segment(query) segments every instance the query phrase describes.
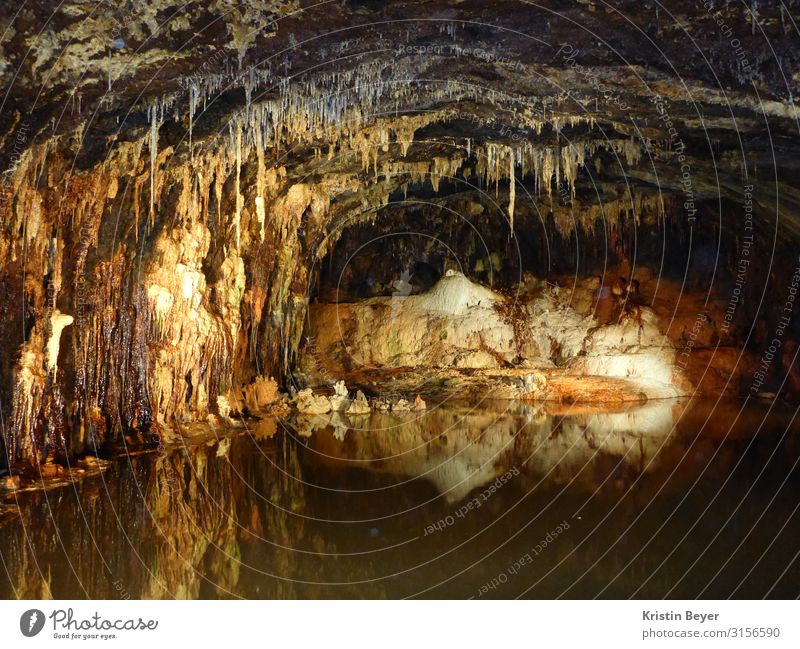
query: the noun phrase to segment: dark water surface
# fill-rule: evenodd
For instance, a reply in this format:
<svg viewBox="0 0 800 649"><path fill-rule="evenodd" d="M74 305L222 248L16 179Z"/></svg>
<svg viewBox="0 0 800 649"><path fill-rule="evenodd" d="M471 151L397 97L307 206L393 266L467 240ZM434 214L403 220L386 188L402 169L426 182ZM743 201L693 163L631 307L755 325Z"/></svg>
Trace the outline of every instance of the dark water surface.
<svg viewBox="0 0 800 649"><path fill-rule="evenodd" d="M19 515L0 527L0 593L1 597L112 598L168 597L327 598L473 597L590 598L797 597L800 593L800 476L797 468L800 441L791 410L769 409L769 403L660 401L619 413L560 412L505 402L441 406L420 414L305 419L292 422L266 420L234 435L160 453L117 458L105 473L77 484L18 496Z"/></svg>

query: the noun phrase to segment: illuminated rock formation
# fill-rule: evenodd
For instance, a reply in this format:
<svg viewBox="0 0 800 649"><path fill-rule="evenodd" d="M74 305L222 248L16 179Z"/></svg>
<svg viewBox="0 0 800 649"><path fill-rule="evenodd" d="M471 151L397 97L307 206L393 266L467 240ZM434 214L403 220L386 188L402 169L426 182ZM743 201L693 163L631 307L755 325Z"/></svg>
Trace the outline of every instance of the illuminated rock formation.
<svg viewBox="0 0 800 649"><path fill-rule="evenodd" d="M481 2L397 2L373 11L350 3L304 8L285 2L192 5L173 16L171 1L137 2L91 14L78 2L55 6L58 29L32 29L43 15L26 8L0 51L0 74L9 90L0 115L0 160L4 169L0 207L0 404L5 465L28 467L122 441L144 444L182 435L178 426L210 421L238 421L279 401L278 390L303 389L306 362L330 371L317 380L329 388L357 368L555 369L628 381L651 397L694 392L778 393L796 400L793 362L771 340L798 340L798 318L779 324L796 266L798 192L789 161L797 159L796 76L783 74L798 58L779 9L762 8L759 28L769 35L769 48L755 32L739 36L760 63L756 69L732 65L728 43L713 37L701 62L643 8L632 8L644 30L666 40L663 50L648 49L618 14L597 12L593 3L555 3L568 14L503 2L489 25ZM715 19L700 6L683 7L683 22L714 31ZM743 7L727 5L718 9L735 25L750 16ZM596 45L609 39L619 46L613 59ZM391 291L415 263L407 291ZM625 299L607 292L622 276ZM484 56L500 44L509 57ZM413 230L419 239L388 237Z"/></svg>

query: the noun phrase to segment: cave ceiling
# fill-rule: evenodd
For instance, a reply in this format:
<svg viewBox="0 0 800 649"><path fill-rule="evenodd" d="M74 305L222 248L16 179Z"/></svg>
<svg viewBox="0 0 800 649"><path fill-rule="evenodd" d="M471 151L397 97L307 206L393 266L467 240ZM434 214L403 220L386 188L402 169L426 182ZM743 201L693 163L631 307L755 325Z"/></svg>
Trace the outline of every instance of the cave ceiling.
<svg viewBox="0 0 800 649"><path fill-rule="evenodd" d="M50 140L80 169L99 165L125 141L146 141L155 121L160 147L173 147L167 165L178 166L205 151L232 144L240 122L244 140L256 145L255 127L268 153L266 166L284 166L288 178L305 179L323 174L359 174L381 180L384 197L415 178L412 170L435 158L439 163L427 172L454 176L460 165L495 182L509 178L509 167L531 180L531 195L544 192L552 202L552 188L535 177L550 172L549 164L592 203L640 188L682 196L690 218L699 200L741 199L742 187L756 180L755 202L771 214L785 211L787 229L792 232L799 199L795 178L799 155L795 99L798 95L797 50L794 3L690 2L319 2L156 2L27 2L4 16L0 74L6 90L0 111L4 156L8 161L19 147ZM350 207L372 201L364 183L337 198ZM470 169L469 156L475 154L482 169ZM543 160L541 151L549 147L556 161ZM369 131L369 142L351 143Z"/></svg>

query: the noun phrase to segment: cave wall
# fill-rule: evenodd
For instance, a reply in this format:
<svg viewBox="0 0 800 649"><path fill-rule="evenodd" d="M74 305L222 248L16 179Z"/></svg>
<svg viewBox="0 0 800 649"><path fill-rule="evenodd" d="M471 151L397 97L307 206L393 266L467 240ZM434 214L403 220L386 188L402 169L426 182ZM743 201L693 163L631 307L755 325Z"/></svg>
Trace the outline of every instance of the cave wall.
<svg viewBox="0 0 800 649"><path fill-rule="evenodd" d="M24 158L15 176L15 201L6 205L2 279L9 298L1 333L11 341L24 337L18 352L3 355L5 437L11 457L30 460L112 441L121 433L146 437L168 422L197 419L218 411L215 397L231 393L256 374L283 376L302 324L305 299L304 262L297 230L307 208L313 225L315 188L297 184L283 195L278 172L262 177L261 199L269 202L271 219L266 224L253 209L238 209L222 187L236 183L227 151L194 160L192 167L179 165L155 174L154 211L148 208L149 168L136 146L130 144L90 171L74 171L59 156L33 150Z"/></svg>
<svg viewBox="0 0 800 649"><path fill-rule="evenodd" d="M759 354L768 350L794 286L800 225L796 97L798 51L786 5L750 8L727 3L678 3L659 17L637 3L500 3L494 23L485 21L485 2L338 3L321 9L286 3L189 3L181 14L170 1L137 2L95 14L76 2L22 8L0 53L0 75L9 87L0 112L0 337L0 411L3 445L11 463L31 464L119 441L175 435L179 424L238 413L249 405L247 386L260 377L289 386L305 328L308 298L323 299L343 261L367 237L407 227L431 233L450 229L476 280L511 284L515 274L596 274L606 268L634 277L637 263L729 303L737 295L731 329L735 342ZM761 374L774 378L787 368L783 354L799 336L796 318L779 329L788 342ZM467 215L492 245L480 271L478 244L458 228L454 215ZM719 22L733 26L749 60L733 56ZM683 46L685 23L710 44L701 51ZM384 259L416 255L393 243L383 250ZM503 259L498 278L487 271L494 251ZM429 272L443 272L447 263L439 254ZM410 200L430 204L418 211L407 208Z"/></svg>

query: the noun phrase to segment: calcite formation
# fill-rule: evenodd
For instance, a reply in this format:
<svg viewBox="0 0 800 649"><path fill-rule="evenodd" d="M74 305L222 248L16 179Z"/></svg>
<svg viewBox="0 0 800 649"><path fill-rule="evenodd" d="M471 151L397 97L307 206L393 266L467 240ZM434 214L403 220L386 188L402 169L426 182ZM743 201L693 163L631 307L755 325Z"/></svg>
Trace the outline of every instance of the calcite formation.
<svg viewBox="0 0 800 649"><path fill-rule="evenodd" d="M499 383L493 391L495 397L528 400L595 400L611 402L719 393L727 390L680 362L682 332L676 333L674 313L606 296L612 293L596 276L561 286L532 279L505 296L474 283L459 273L450 272L426 293L403 298L399 309L391 311L392 298L377 297L354 304L311 305L316 365L308 366L312 375L324 367L326 373L368 377L392 369L440 372L451 370L492 370ZM728 389L735 392L753 359L745 353L748 362L728 368ZM410 409L410 403L392 404L392 410ZM502 376L519 377L519 383L508 383ZM609 314L605 302L613 301Z"/></svg>
<svg viewBox="0 0 800 649"><path fill-rule="evenodd" d="M300 413L314 415L321 415L330 412L332 408L330 399L322 395L315 395L310 387L298 392L296 399L296 407Z"/></svg>
<svg viewBox="0 0 800 649"><path fill-rule="evenodd" d="M174 4L171 0L89 8L76 0L28 7L5 19L0 74L8 91L0 115L0 337L0 398L4 467L30 467L124 440L149 444L218 417L230 424L274 406L310 363L328 372L318 380L328 388L353 373L399 367L564 371L634 383L651 397L699 391L748 391L747 371L759 371L761 391L778 391L787 372L786 398L798 397L792 346L783 345L774 364L758 361L774 336L795 267L800 205L793 162L799 155L795 106L798 53L782 8L680 3L669 26L638 4L555 3L548 8L501 1L487 24L483 2L392 2L381 8L348 4L304 6L291 2ZM366 411L364 396L303 394L304 408ZM605 294L619 277L649 283L647 299L626 302ZM720 16L728 25L753 25L736 36L753 60L731 59L730 42L717 34ZM688 24L709 44L700 58L680 43ZM513 388L529 394L557 389L550 374L545 389L536 381ZM408 267L412 291L390 293ZM790 316L784 340L798 340L798 319ZM364 262L363 239L380 241ZM642 22L635 31L622 17L629 14ZM613 58L598 44L616 43ZM526 285L524 271L542 280ZM793 260L777 266L755 260Z"/></svg>
<svg viewBox="0 0 800 649"><path fill-rule="evenodd" d="M347 414L352 415L363 415L371 413L371 408L366 397L362 391L358 390L355 397L347 408Z"/></svg>

